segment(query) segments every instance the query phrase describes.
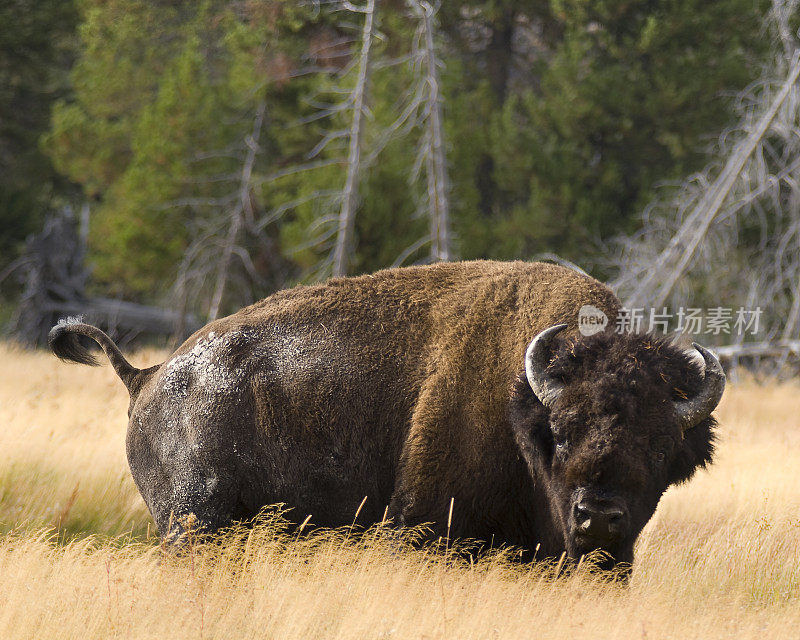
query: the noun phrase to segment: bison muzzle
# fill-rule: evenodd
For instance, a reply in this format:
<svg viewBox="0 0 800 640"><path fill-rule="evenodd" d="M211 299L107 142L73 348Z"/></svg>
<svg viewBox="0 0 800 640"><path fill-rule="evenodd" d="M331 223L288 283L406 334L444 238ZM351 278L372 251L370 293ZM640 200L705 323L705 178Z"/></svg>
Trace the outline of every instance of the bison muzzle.
<svg viewBox="0 0 800 640"><path fill-rule="evenodd" d="M433 536L445 534L453 501L450 535L510 545L555 558L564 552L574 559L599 548L609 556L603 567L632 562L634 543L668 486L685 481L712 460L715 422L711 414L722 396L725 379L717 359L700 345L688 352L665 339L645 334L617 334L612 325L589 337L577 332L579 311L586 304L615 319L621 304L611 291L596 280L559 266L538 263L478 261L396 269L283 291L199 330L163 364L142 370L131 366L103 331L78 321L63 321L50 332L50 347L63 360L93 364L95 360L77 336L88 336L100 345L130 392L127 453L133 477L164 539L174 539L188 516L209 534L237 520L252 518L265 504L286 503L300 522L310 513L316 526L349 525L360 505L359 523L380 522L386 511L396 526L431 523Z"/></svg>

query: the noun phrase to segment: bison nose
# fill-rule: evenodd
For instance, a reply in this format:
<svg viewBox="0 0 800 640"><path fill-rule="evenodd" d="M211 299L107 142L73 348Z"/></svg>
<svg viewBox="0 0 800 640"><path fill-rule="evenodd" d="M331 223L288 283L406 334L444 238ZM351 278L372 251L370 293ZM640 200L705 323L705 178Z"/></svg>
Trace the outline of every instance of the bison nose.
<svg viewBox="0 0 800 640"><path fill-rule="evenodd" d="M582 534L598 540L608 541L619 537L623 534L626 520L626 511L619 506L610 502L590 501L583 500L574 505L574 517L577 530Z"/></svg>

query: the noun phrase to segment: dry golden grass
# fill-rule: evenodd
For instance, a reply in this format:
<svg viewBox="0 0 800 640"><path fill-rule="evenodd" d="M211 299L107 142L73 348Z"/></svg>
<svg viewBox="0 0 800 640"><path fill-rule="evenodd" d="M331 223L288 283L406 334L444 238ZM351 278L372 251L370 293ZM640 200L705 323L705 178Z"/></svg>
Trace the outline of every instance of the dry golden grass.
<svg viewBox="0 0 800 640"><path fill-rule="evenodd" d="M281 533L279 522L270 519L252 533L232 533L225 543L177 558L164 556L154 540L147 541L149 516L130 478L124 452L126 392L109 367L93 369L63 365L45 353L25 353L0 344L0 638L387 638L799 638L800 630L800 389L795 383L764 388L743 384L729 388L719 412L722 438L716 465L685 486L670 490L639 541L633 580L628 588L606 583L587 569L554 581L551 566L518 567L497 556L470 566L443 554L401 550L379 530L347 539L344 532L323 532L296 540ZM140 364L158 362L164 354L149 352L134 358Z"/></svg>

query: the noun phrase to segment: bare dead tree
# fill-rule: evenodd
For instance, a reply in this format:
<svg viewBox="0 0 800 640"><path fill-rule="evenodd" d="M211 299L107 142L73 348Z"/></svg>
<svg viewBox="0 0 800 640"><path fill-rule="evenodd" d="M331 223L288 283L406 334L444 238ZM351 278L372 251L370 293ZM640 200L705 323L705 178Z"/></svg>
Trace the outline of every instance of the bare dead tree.
<svg viewBox="0 0 800 640"><path fill-rule="evenodd" d="M179 319L177 311L119 300L88 296L89 271L85 263L89 222L89 206L84 204L78 217L69 206L49 214L41 232L28 238L25 251L14 267L0 274L0 281L7 275L16 275L23 286L23 291L10 323L11 334L21 343L30 346L46 346L49 331L62 317L81 316L87 321L100 326L123 344L143 333L161 336L170 334L177 322L192 332L200 326L192 315L185 315Z"/></svg>
<svg viewBox="0 0 800 640"><path fill-rule="evenodd" d="M451 260L453 256L449 193L450 187L448 175L442 111L442 99L439 71L442 64L435 47L436 17L439 8L424 0L407 0L407 4L418 21L409 60L411 66L412 86L405 96L404 106L395 123L387 129L385 138L417 130L421 132L414 164L411 169L409 181L412 187L417 183L424 169L425 175L425 186L417 206L417 216L426 216L429 221L429 234L415 241L400 254L392 266L400 266L426 246L430 245L429 258L421 261Z"/></svg>
<svg viewBox="0 0 800 640"><path fill-rule="evenodd" d="M449 216L449 186L443 130L439 70L441 63L435 48L435 17L438 9L425 0L407 0L407 4L418 25L408 54L393 58L376 58L372 52L372 43L384 37L375 27L375 0L359 7L341 0L318 0L314 5L335 12L364 13L358 39L346 41L360 45L352 52L352 62L343 67L333 88L322 90L319 95L305 100L316 111L297 120L300 126L327 119L331 126L309 153L307 166L328 166L341 163L346 171L342 190L338 194L325 189L305 199L314 201L320 213L309 227L307 241L295 247L294 252L312 248L327 255L314 266L310 279L319 279L331 274L343 275L347 272L354 247L354 226L361 179L390 142L400 137L419 134L418 154L409 175L412 191L417 194L417 182L425 170L424 196L419 199L416 216L429 218L429 233L401 253L395 264L402 264L430 244L430 260L450 259L452 255L452 237ZM394 120L384 124L377 123L366 105L368 88L372 75L402 65L409 65L410 86L397 100ZM348 125L342 126L341 121L346 115ZM323 151L334 158L322 158ZM335 157L341 150L345 157Z"/></svg>
<svg viewBox="0 0 800 640"><path fill-rule="evenodd" d="M788 97L800 74L800 55L796 52L793 56L788 76L782 86L746 137L737 144L727 159L722 170L695 205L667 246L658 256L651 267L639 278L627 300L628 305L647 299L655 307L663 305L679 279L686 273L699 245L705 238L711 224L720 213L742 171L769 130L781 107Z"/></svg>
<svg viewBox="0 0 800 640"><path fill-rule="evenodd" d="M425 0L408 0L410 4L419 18L420 22L413 56L420 58L423 64L424 107L423 118L425 126L425 133L420 150L426 160L427 196L431 226L431 260L450 260L452 254L449 215L449 187L442 120L442 104L438 70L441 63L436 53L434 41L436 8Z"/></svg>
<svg viewBox="0 0 800 640"><path fill-rule="evenodd" d="M192 299L192 308L206 308L208 321L219 317L225 300L232 297L237 306L251 303L272 287L263 274L266 259L277 288L285 283L285 261L265 229L283 213L264 211L259 193L275 177L258 173L256 167L261 159L260 142L266 119L266 101L258 102L250 115L247 130L236 145L220 151L197 152L194 162L223 159L238 162L238 169L219 175L205 175L201 169L192 184L212 186L219 195L208 197L195 196L171 201L164 207L184 207L194 212L189 221L191 240L180 261L172 295L175 305L183 313ZM183 335L182 327L176 326L176 335ZM255 266L256 256L262 264L261 270Z"/></svg>
<svg viewBox="0 0 800 640"><path fill-rule="evenodd" d="M84 241L86 234L70 205L51 213L46 218L41 232L28 237L23 255L13 266L16 275L23 287L18 307L10 324L13 334L24 344L32 346L46 344L47 333L58 320L58 314L63 312L60 305L87 302L86 288L89 272L85 265L86 247Z"/></svg>
<svg viewBox="0 0 800 640"><path fill-rule="evenodd" d="M376 0L367 0L360 7L343 0L322 0L312 3L321 11L361 17L357 26L338 19L343 33L351 29L359 35L337 37L337 54L350 59L333 70L316 70L331 75L316 93L304 99L314 112L299 116L291 126L303 127L320 122L324 133L301 162L266 172L256 172L258 136L265 116L257 109L249 134L243 142L222 150L199 153L196 161L227 159L240 161L240 170L196 178L199 185L213 181L220 196L183 198L169 204L206 212L193 217L192 241L184 256L174 290L181 309L189 298L207 297L208 319L218 316L232 286L247 291L247 281L241 281L242 268L253 280L256 276L245 238L264 239L264 229L298 206L311 206L318 212L306 231L306 239L289 249L289 255L309 249L325 256L304 277L313 280L348 273L354 249L354 228L359 199L359 186L364 174L393 139L415 133L422 133L417 162L426 172L425 213L430 216L429 236L414 245L413 254L430 242L432 259L449 259L452 254L449 215L448 181L444 145L438 70L440 63L434 47L435 9L426 1L408 0L419 21L411 52L396 58L374 58L373 43L383 37L376 27ZM396 118L387 124L376 124L367 104L371 74L410 63L413 85L397 102ZM273 182L339 165L345 170L341 189L321 188L265 211L263 193ZM238 185L226 191L221 184Z"/></svg>
<svg viewBox="0 0 800 640"><path fill-rule="evenodd" d="M678 307L698 298L761 310L761 321L757 335L739 335L723 349L734 369L740 357L748 361L769 362L773 371L780 371L790 358L796 358L796 341L800 332L800 85L800 45L789 26L799 1L795 0L774 0L770 17L778 45L774 63L763 73L763 79L746 88L735 101L739 124L722 134L713 155L721 159L678 185L663 190L669 196L653 202L643 211L641 229L634 235L618 239L619 250L608 263L618 274L613 283L628 307Z"/></svg>
<svg viewBox="0 0 800 640"><path fill-rule="evenodd" d="M259 145L258 144L266 112L266 102L262 101L257 107L251 134L246 139L247 154L242 168L239 186L238 200L230 213L230 222L228 232L223 247L213 294L208 314L208 321L216 319L218 315L221 301L229 275L229 266L245 221L245 216L253 217L252 202L252 182L253 170Z"/></svg>
<svg viewBox="0 0 800 640"><path fill-rule="evenodd" d="M332 270L334 276L343 276L347 274L353 242L355 215L358 198L358 185L361 172L361 152L363 133L362 123L364 112L364 104L369 76L370 54L373 36L375 0L367 0L366 6L362 8L356 7L348 2L346 8L351 11L365 14L356 82L348 102L352 103L352 118L348 133L349 144L346 175L339 215Z"/></svg>
<svg viewBox="0 0 800 640"><path fill-rule="evenodd" d="M255 254L268 259L274 270L284 275L276 284L283 287L292 268L267 231L292 209L309 204L324 212L308 230L308 242L292 248L298 252L306 246L330 251L324 265L318 269L317 278L330 274L334 256L333 246L326 245L338 232L340 265L345 264L352 247L353 224L358 194L358 181L363 167L359 156L362 144L365 95L369 68L369 47L374 36L373 17L375 0L360 8L340 0L321 0L314 4L321 10L333 12L364 13L365 19L361 32L362 38L341 37L336 40L336 55L351 58L349 63L322 68L313 58L321 52L310 53L305 66L292 72L291 77L312 74L328 74L343 81L305 100L316 111L300 117L288 126L304 127L320 120L336 121L346 115L351 115L350 127L331 127L300 163L265 171L268 165L260 152L259 140L266 126L266 101L258 103L247 131L240 140L224 149L198 151L192 161L197 163L235 161L238 169L213 175L200 169L191 181L193 190L202 185L206 191L219 195L185 197L170 202L164 207L183 207L193 211L189 221L191 242L184 253L173 288L173 296L179 308L206 306L208 320L216 318L227 303L248 304L270 287L254 263ZM343 189L319 189L284 202L268 210L266 192L274 183L335 165L344 165L348 170ZM330 150L345 140L349 142L347 159ZM357 79L355 87L345 90L340 87L354 75ZM360 42L362 55L356 56L348 47ZM338 207L338 216L329 210Z"/></svg>

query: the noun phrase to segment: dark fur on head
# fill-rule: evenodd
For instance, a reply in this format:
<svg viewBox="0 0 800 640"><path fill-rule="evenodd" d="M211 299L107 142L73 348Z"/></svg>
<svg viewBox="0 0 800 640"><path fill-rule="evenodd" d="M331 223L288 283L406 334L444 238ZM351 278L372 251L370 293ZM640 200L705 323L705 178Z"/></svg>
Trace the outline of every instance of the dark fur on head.
<svg viewBox="0 0 800 640"><path fill-rule="evenodd" d="M697 395L703 383L703 374L699 360L667 339L645 334L619 334L605 332L592 336L563 339L555 349L546 373L564 382L563 392L548 410L533 393L524 374L520 375L514 386L510 414L515 436L532 474L544 483L557 521L562 522L568 551L576 555L584 551L569 538L575 534L574 504L584 493L616 500L629 515L629 528L615 548L607 549L620 561L631 562L633 542L654 511L661 496L669 485L689 480L697 468L706 466L713 458L716 421L710 415L691 429L682 431L672 403Z"/></svg>

